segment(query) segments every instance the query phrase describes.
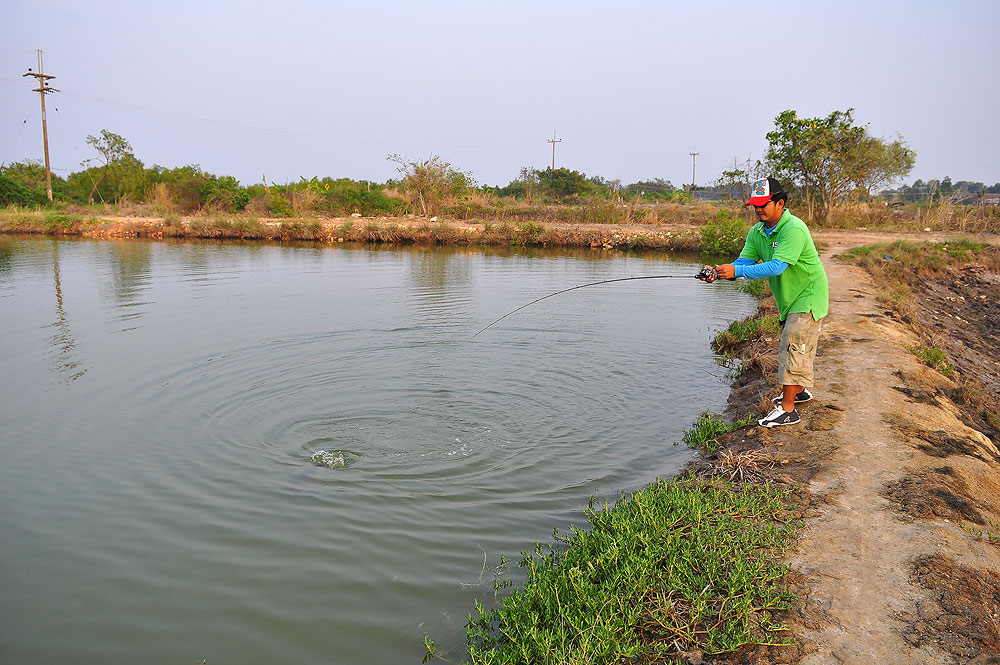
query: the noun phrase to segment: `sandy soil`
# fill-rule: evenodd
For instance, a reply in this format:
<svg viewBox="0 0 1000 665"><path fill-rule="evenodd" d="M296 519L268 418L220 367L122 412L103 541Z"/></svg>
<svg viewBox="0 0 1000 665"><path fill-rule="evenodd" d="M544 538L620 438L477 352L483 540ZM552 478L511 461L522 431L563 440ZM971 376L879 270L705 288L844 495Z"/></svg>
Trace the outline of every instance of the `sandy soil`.
<svg viewBox="0 0 1000 665"><path fill-rule="evenodd" d="M919 362L902 344L919 342L914 332L879 306L867 272L832 258L848 246L875 241L869 237L831 233L818 235L829 246L823 254L831 285L831 310L824 325L816 368L815 400L800 407L801 425L774 429L753 428L733 434L725 444L731 453L746 455L774 481L795 487L802 523L799 546L788 557L798 601L785 618L797 645L790 647L754 647L725 661L750 663L855 664L1000 664L1000 546L975 538L960 525L978 529L1000 522L1000 453L994 440L967 425L972 420L949 399L957 384ZM931 284L920 297L920 310L964 355L956 361L959 372L995 382L998 353L995 274L974 274L953 284ZM744 377L731 396L731 412L744 412L776 392L766 377Z"/></svg>

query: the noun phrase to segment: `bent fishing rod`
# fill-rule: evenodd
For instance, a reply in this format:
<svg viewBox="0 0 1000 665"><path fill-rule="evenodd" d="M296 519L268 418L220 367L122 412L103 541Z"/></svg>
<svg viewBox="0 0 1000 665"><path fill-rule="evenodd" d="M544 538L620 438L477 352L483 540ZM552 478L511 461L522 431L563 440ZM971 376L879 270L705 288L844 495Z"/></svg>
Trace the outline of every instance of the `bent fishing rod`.
<svg viewBox="0 0 1000 665"><path fill-rule="evenodd" d="M474 338L497 323L517 312L543 300L578 289L625 281L639 280L691 277L708 282L715 281L718 277L714 268L706 267L693 276L681 275L660 275L638 276L605 280L574 286L543 296L525 304L507 313L490 323L485 327L474 334L470 339Z"/></svg>

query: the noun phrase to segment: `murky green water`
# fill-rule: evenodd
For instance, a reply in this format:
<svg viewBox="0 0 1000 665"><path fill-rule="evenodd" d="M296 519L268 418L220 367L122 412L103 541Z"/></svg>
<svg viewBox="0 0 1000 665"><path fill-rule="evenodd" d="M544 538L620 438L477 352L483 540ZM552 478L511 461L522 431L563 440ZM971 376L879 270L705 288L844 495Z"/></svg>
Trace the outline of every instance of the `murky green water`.
<svg viewBox="0 0 1000 665"><path fill-rule="evenodd" d="M589 252L512 254L474 250L322 248L0 238L0 355L5 363L0 391L0 577L0 661L15 663L176 663L417 664L423 656L422 635L427 631L451 660L461 661L466 616L476 600L492 598L491 566L550 537L553 525L579 524L589 495L607 499L679 469L690 453L671 444L703 409L721 409L728 389L707 348L711 332L751 310L751 301L728 283L708 286L691 279L634 281L574 291L525 309L470 341L471 335L501 314L540 296L575 284L634 275L696 272L695 263ZM320 449L343 457L329 469L307 461Z"/></svg>

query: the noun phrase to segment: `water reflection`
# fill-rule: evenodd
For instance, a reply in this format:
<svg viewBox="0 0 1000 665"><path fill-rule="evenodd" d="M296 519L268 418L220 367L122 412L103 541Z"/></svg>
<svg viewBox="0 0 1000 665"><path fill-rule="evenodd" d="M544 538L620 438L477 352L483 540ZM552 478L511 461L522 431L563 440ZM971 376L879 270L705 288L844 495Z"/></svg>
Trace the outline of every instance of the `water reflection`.
<svg viewBox="0 0 1000 665"><path fill-rule="evenodd" d="M0 239L0 277L9 277L12 273L16 252L12 244Z"/></svg>
<svg viewBox="0 0 1000 665"><path fill-rule="evenodd" d="M152 244L142 242L128 242L119 244L116 251L109 254L111 265L110 275L111 281L111 295L118 308L117 317L119 321L132 323L129 327L123 328L122 332L138 329L137 321L147 314L149 302L142 299L149 287L152 259Z"/></svg>
<svg viewBox="0 0 1000 665"><path fill-rule="evenodd" d="M417 324L435 328L453 328L458 325L471 326L470 303L472 299L474 279L472 273L472 263L468 260L457 260L454 253L430 249L410 253L407 258L410 278L406 283L410 291L410 296L414 304L413 314L417 317Z"/></svg>
<svg viewBox="0 0 1000 665"><path fill-rule="evenodd" d="M52 240L52 249L53 282L55 297L56 320L50 324L57 331L48 339L56 351L56 358L54 364L55 370L65 382L70 383L80 378L86 373L87 369L75 354L77 344L69 324L65 308L59 262L59 241Z"/></svg>

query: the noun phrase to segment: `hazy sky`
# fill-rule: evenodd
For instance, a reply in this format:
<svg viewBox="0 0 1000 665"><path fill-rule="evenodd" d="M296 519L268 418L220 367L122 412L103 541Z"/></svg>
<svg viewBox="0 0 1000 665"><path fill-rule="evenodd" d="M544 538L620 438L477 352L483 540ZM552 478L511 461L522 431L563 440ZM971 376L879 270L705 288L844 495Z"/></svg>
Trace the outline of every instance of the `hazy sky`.
<svg viewBox="0 0 1000 665"><path fill-rule="evenodd" d="M105 128L126 137L146 165L178 166L195 162L211 173L235 175L244 185L265 178L280 183L314 175L383 181L396 175L389 153L421 159L435 153L484 184L507 184L524 165L543 169L550 164L553 130L557 131L556 165L627 182L660 177L679 185L691 181L692 151L697 151L697 184L710 183L736 159L761 158L775 115L790 107L803 116L821 116L850 107L874 135L894 138L898 132L917 153L916 167L908 178L1000 181L1000 3L995 0L823 2L497 2L287 1L281 3L129 0L0 0L0 160L42 159L40 113L34 80L20 76L36 64L36 49L44 50L44 66L61 92L47 97L51 160L56 172L65 176L93 154L84 138Z"/></svg>

